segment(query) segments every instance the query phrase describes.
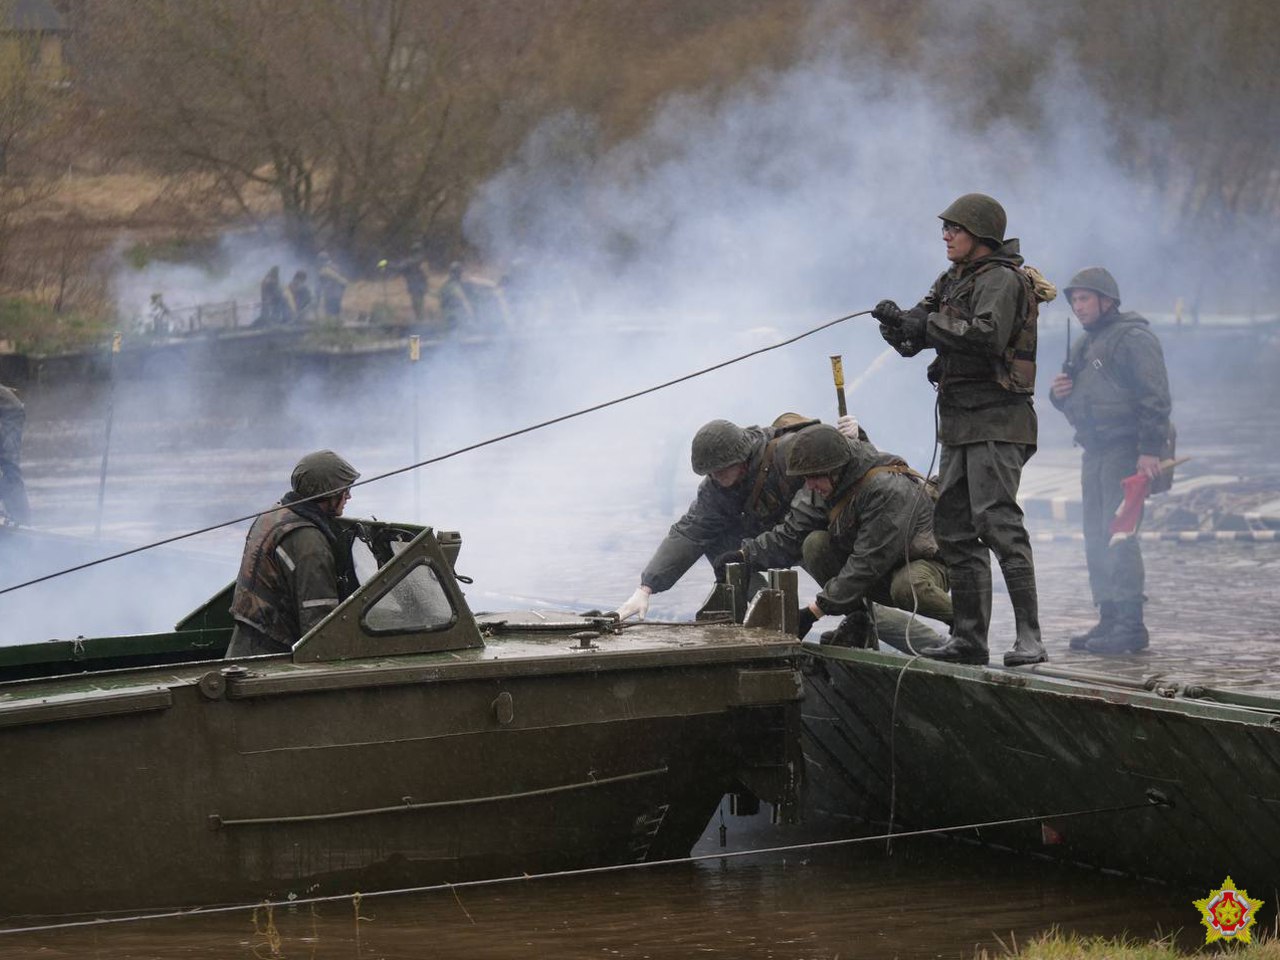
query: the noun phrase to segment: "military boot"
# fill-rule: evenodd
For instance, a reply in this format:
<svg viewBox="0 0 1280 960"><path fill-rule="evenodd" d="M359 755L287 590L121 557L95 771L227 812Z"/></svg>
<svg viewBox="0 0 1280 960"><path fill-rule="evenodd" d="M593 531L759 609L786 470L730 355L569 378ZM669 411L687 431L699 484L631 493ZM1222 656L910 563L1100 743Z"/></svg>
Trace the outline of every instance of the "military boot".
<svg viewBox="0 0 1280 960"><path fill-rule="evenodd" d="M1115 603L1110 601L1103 601L1100 605L1100 613L1099 622L1084 633L1072 636L1069 641L1069 648L1078 652L1087 649L1089 643L1096 639L1100 639L1110 632L1115 620Z"/></svg>
<svg viewBox="0 0 1280 960"><path fill-rule="evenodd" d="M870 612L865 610L855 610L844 617L835 630L823 632L820 636L820 644L854 648L879 649L874 619Z"/></svg>
<svg viewBox="0 0 1280 960"><path fill-rule="evenodd" d="M990 661L986 639L991 610L990 576L966 577L953 568L951 572L951 592L953 611L953 622L949 639L941 645L926 648L920 651L921 656L940 661L984 666Z"/></svg>
<svg viewBox="0 0 1280 960"><path fill-rule="evenodd" d="M1003 661L1006 668L1044 662L1048 659L1041 638L1038 617L1038 602L1034 571L1029 569L1006 573L1005 577L1015 618L1016 637L1013 648L1004 654Z"/></svg>
<svg viewBox="0 0 1280 960"><path fill-rule="evenodd" d="M1139 652L1149 646L1149 635L1143 621L1143 605L1141 601L1116 602L1115 609L1115 619L1111 630L1101 637L1090 641L1086 648L1088 652L1104 655L1121 655Z"/></svg>

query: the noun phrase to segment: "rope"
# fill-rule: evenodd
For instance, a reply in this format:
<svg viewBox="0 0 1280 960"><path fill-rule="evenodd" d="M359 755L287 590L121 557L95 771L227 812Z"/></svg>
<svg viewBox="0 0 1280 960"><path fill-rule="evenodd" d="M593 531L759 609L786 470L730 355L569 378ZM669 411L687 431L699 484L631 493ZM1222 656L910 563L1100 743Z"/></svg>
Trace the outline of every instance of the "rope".
<svg viewBox="0 0 1280 960"><path fill-rule="evenodd" d="M923 654L916 650L910 639L910 630L918 612L918 598L913 579L907 577L911 589L913 606L906 630L906 644L911 655L909 660L904 664L896 679L891 708L889 745L890 749L890 796L886 846L886 853L892 854L892 839L896 810L896 720L902 683L907 671ZM918 484L915 501L917 505L938 460L940 446L939 433L939 397L935 397L934 413L935 437L930 463L925 475L925 483ZM910 538L908 536L904 550L904 558L909 565ZM914 514L915 505L910 513Z"/></svg>
<svg viewBox="0 0 1280 960"><path fill-rule="evenodd" d="M870 836L810 842L631 863L626 863L450 883L443 883L376 891L219 906L11 928L0 928L0 935L47 932L59 930L231 913L240 911L336 902L352 900L358 911L361 901L377 897L398 896L448 890L456 894L457 890L532 881L594 875L718 860L819 849L826 849L887 840L892 836L897 839L1013 825L1048 820L1058 820L1112 813L1118 813L1167 804L1163 799L1149 797L1142 802L1012 818Z"/></svg>
<svg viewBox="0 0 1280 960"><path fill-rule="evenodd" d="M459 448L444 454L360 480L349 486L356 487L380 481L551 426L577 418L663 390L766 353L781 349L854 318L869 314L869 309L833 319L789 338L652 386ZM172 536L54 572L0 589L0 596L28 587L102 564L251 520L278 508L276 504L268 508L191 531ZM293 501L293 505L329 498L342 491L334 490Z"/></svg>

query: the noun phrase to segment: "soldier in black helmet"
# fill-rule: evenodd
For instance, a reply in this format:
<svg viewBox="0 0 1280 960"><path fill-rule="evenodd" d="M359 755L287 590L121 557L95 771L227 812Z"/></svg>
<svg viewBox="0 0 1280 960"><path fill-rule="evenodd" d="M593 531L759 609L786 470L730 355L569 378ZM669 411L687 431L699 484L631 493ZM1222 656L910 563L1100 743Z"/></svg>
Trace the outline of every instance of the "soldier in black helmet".
<svg viewBox="0 0 1280 960"><path fill-rule="evenodd" d="M954 620L949 641L923 655L952 662L986 664L992 588L989 551L996 553L1015 613L1016 637L1013 649L1003 656L1007 667L1047 660L1041 640L1032 550L1016 497L1022 468L1037 446L1037 419L1033 406L1038 308L1035 284L1024 270L1018 239L1005 239L1006 213L996 200L980 193L963 195L939 215L950 268L938 278L924 300L906 312L891 300L881 301L873 312L885 340L906 357L931 347L937 354L928 372L938 391L938 439L941 445L940 484L934 528L950 577Z"/></svg>
<svg viewBox="0 0 1280 960"><path fill-rule="evenodd" d="M231 612L236 623L226 655L230 658L286 652L340 603L351 592L348 577L349 559L340 555L338 531L332 521L341 516L350 497L349 487L360 475L350 463L332 451L324 450L303 456L292 473L291 490L282 497L278 507L258 517L250 528L235 588Z"/></svg>
<svg viewBox="0 0 1280 960"><path fill-rule="evenodd" d="M1082 635L1071 638L1070 647L1105 655L1132 653L1148 647L1149 639L1143 616L1144 567L1138 538L1129 536L1111 544L1110 522L1124 495L1122 480L1138 472L1154 479L1159 475L1161 455L1170 432L1171 399L1161 346L1147 320L1135 312L1119 312L1120 292L1113 276L1103 267L1089 267L1078 272L1065 289L1073 310L1086 334L1074 343L1064 372L1054 376L1050 402L1065 414L1075 430L1075 441L1083 448L1082 465L1083 526L1091 595L1100 612L1099 623Z"/></svg>
<svg viewBox="0 0 1280 960"><path fill-rule="evenodd" d="M879 451L871 444L846 436L832 426L818 425L803 430L791 446L786 472L789 478L804 482L805 492L795 498L782 524L740 545L743 558L755 568L787 567L799 562L821 586L815 600L800 609L798 634L803 637L820 617L830 614L845 615L840 627L823 641L852 646L871 646L875 635L871 603L911 611L949 624L953 621L946 568L940 563L933 531L933 502L924 478L897 456ZM924 642L940 639L930 628L914 623L909 646L903 643L906 619L883 612L884 640L914 653Z"/></svg>

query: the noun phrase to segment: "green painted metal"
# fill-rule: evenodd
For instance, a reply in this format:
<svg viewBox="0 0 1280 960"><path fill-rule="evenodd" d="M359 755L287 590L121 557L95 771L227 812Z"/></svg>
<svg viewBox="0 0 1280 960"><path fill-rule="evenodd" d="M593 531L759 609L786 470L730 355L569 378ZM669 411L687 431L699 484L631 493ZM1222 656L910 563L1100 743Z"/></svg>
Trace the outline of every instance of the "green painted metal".
<svg viewBox="0 0 1280 960"><path fill-rule="evenodd" d="M1029 816L1032 823L967 832L967 837L1041 856L1207 889L1229 874L1240 883L1266 887L1280 877L1280 699L1253 697L1249 706L1187 699L1176 685L1153 679L1150 690L1103 682L1087 682L1020 671L958 666L867 651L819 648L806 666L805 751L809 761L811 816L861 820L883 830L892 813L896 829L917 829ZM1051 814L1129 804L1140 805L1129 812L1061 819ZM1149 804L1150 797L1167 798L1168 804Z"/></svg>
<svg viewBox="0 0 1280 960"><path fill-rule="evenodd" d="M5 870L0 871L0 915L144 908L367 890L686 855L726 792L746 786L788 810L799 782L800 645L774 623L752 628L729 624L619 625L610 618L557 615L557 630L521 630L537 618L527 611L473 618L453 576L456 534L442 544L429 530L420 530L291 654L221 661L231 629L219 620L228 602L225 590L166 633L0 649L0 754L6 763L0 817L5 829ZM425 562L443 584L456 622L441 632L377 634L364 614L406 570ZM470 640L458 649L432 649L443 634Z"/></svg>

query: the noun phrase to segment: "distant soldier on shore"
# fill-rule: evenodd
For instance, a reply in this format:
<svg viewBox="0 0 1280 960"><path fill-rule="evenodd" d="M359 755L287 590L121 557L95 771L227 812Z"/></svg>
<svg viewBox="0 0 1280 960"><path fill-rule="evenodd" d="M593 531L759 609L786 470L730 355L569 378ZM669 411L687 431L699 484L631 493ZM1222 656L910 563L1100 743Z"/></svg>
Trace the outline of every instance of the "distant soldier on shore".
<svg viewBox="0 0 1280 960"><path fill-rule="evenodd" d="M288 285L287 292L293 318L298 321L304 321L310 319L314 309L314 300L309 286L307 273L303 270L297 270Z"/></svg>
<svg viewBox="0 0 1280 960"><path fill-rule="evenodd" d="M23 434L25 423L25 407L14 390L0 385L0 500L8 517L13 523L23 525L29 523L30 512L20 460Z"/></svg>
<svg viewBox="0 0 1280 960"><path fill-rule="evenodd" d="M444 326L448 329L455 329L463 327L473 331L476 325L477 314L463 280L461 263L454 261L449 266L446 280L439 290L438 294Z"/></svg>
<svg viewBox="0 0 1280 960"><path fill-rule="evenodd" d="M290 310L281 284L279 266L272 266L263 279L260 286L260 313L259 322L267 325L287 323L290 318Z"/></svg>
<svg viewBox="0 0 1280 960"><path fill-rule="evenodd" d="M172 312L165 302L160 292L155 292L150 295L149 312L149 318L152 332L158 336L166 336L172 331Z"/></svg>
<svg viewBox="0 0 1280 960"><path fill-rule="evenodd" d="M318 257L320 268L318 276L318 292L325 317L332 319L340 318L343 300L348 281L337 269L328 253L322 251Z"/></svg>
<svg viewBox="0 0 1280 960"><path fill-rule="evenodd" d="M1115 278L1103 267L1090 267L1079 271L1065 288L1071 307L1086 333L1073 346L1064 371L1053 378L1050 403L1063 412L1075 430L1075 440L1083 449L1081 469L1085 549L1092 600L1099 610L1099 622L1086 633L1071 638L1070 648L1105 655L1133 653L1148 647L1149 637L1143 615L1145 574L1139 539L1132 535L1111 543L1110 522L1124 496L1123 479L1140 472L1153 481L1160 475L1160 462L1170 435L1171 395L1161 346L1147 319L1134 312L1119 312L1120 292Z"/></svg>
<svg viewBox="0 0 1280 960"><path fill-rule="evenodd" d="M425 254L421 241L415 241L411 246L408 254L395 262L392 267L403 278L411 304L415 323L423 323L426 317L425 306L425 298L428 291L428 280L426 272Z"/></svg>

